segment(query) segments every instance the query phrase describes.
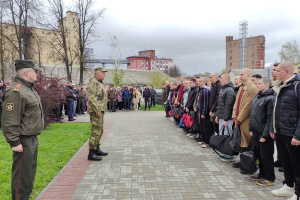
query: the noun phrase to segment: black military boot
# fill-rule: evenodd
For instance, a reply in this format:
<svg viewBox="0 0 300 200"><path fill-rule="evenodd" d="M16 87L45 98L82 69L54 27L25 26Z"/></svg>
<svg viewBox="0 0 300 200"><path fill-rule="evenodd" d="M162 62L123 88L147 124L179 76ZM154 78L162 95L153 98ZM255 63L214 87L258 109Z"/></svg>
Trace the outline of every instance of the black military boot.
<svg viewBox="0 0 300 200"><path fill-rule="evenodd" d="M96 161L100 161L103 159L101 157L96 154L96 150L92 149L89 149L88 160Z"/></svg>
<svg viewBox="0 0 300 200"><path fill-rule="evenodd" d="M95 151L96 155L99 156L105 156L109 154L106 152L101 151L99 146Z"/></svg>

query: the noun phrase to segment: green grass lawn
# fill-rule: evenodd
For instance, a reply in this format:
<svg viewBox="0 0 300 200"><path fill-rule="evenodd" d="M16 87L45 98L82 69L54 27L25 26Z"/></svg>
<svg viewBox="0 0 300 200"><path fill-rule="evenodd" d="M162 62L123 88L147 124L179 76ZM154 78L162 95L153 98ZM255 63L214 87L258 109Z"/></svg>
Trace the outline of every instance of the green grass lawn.
<svg viewBox="0 0 300 200"><path fill-rule="evenodd" d="M155 106L151 106L150 110L153 111L165 111L164 106L161 105L157 105L154 107ZM140 110L144 110L145 106L143 105L141 105ZM147 109L148 111L148 108Z"/></svg>
<svg viewBox="0 0 300 200"><path fill-rule="evenodd" d="M45 130L42 133L39 137L39 142L38 163L36 175L34 185L33 192L31 196L32 200L33 199L38 196L38 195L65 165L72 157L82 146L89 138L90 134L90 123L54 123L49 127ZM0 158L0 199L2 200L11 199L11 193L10 189L11 177L12 153L11 149L9 145L6 141L1 130L0 143L0 147L1 151Z"/></svg>

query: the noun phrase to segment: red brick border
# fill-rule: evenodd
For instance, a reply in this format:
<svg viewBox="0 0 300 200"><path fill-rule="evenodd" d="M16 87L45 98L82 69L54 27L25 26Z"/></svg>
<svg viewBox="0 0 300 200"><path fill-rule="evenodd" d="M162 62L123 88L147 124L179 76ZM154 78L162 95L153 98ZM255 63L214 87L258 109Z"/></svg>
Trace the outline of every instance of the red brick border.
<svg viewBox="0 0 300 200"><path fill-rule="evenodd" d="M77 187L85 173L91 162L87 160L88 147L88 143L85 143L85 144L68 165L63 170L47 190L39 199L44 200L67 200L72 198L74 192L76 191ZM101 143L103 142L113 124L114 120L112 119L105 119L104 128L104 132L101 139Z"/></svg>

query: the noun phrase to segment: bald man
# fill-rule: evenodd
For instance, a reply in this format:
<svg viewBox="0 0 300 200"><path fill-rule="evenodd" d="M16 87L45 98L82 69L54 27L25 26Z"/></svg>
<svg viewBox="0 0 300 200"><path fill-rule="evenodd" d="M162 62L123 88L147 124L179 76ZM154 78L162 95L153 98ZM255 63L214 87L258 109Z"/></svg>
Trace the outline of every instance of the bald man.
<svg viewBox="0 0 300 200"><path fill-rule="evenodd" d="M235 93L237 93L239 89L243 84L241 80L240 81L240 76L236 76L233 82L235 86L235 87L234 91L235 89Z"/></svg>
<svg viewBox="0 0 300 200"><path fill-rule="evenodd" d="M224 125L223 132L224 130L224 135L228 135L233 132L232 131L232 127L233 123L232 118L232 114L233 106L235 102L235 99L236 95L234 90L234 86L232 82L230 82L230 75L227 73L225 73L221 75L220 82L222 86L222 88L219 93L218 104L217 114L216 121L219 125L219 131Z"/></svg>
<svg viewBox="0 0 300 200"><path fill-rule="evenodd" d="M279 157L279 160L283 162L284 170L284 176L285 180L283 181L284 185L280 189L271 191L272 194L276 196L284 196L291 197L290 200L295 200L298 198L294 193L294 184L297 178L300 178L300 108L300 83L299 85L300 77L298 74L294 74L294 64L291 62L283 62L278 65L277 73L277 77L280 82L273 86L278 88L278 92L276 97L274 106L273 119L274 133L269 133L274 140L276 138L277 149Z"/></svg>
<svg viewBox="0 0 300 200"><path fill-rule="evenodd" d="M250 69L246 68L245 68L240 71L240 78L243 83L244 81L244 85L240 87L240 88L236 96L235 104L234 104L232 117L234 122L236 126L239 125L241 129L241 151L244 151L248 146L251 137L250 136L249 126L250 118L251 103L253 98L255 97L258 92L257 86L252 83L251 78L251 73ZM239 163L233 163L233 167L238 168L239 168Z"/></svg>
<svg viewBox="0 0 300 200"><path fill-rule="evenodd" d="M209 77L211 84L211 89L209 103L209 116L212 117L214 112L215 114L217 110L218 99L219 95L219 91L220 91L222 87L220 82L219 79L219 75L216 73L211 73ZM219 125L214 122L216 121L213 121L214 132L219 133Z"/></svg>

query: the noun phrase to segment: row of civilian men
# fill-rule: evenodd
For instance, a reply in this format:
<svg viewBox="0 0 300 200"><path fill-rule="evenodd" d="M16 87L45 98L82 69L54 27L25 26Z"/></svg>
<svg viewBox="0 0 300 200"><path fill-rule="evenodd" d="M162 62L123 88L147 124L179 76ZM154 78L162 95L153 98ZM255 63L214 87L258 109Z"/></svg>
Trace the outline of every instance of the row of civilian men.
<svg viewBox="0 0 300 200"><path fill-rule="evenodd" d="M197 112L202 134L202 138L199 142L206 148L210 137L213 133L212 125L209 121L214 112L216 116L215 122L219 123L219 127L223 126L230 128L233 122L241 127L242 137L241 147L244 151L248 147L251 136L260 161L260 171L258 175L250 177L253 180L258 181L257 184L263 186L273 185L275 180L273 155L274 149L274 143L273 139L276 139L279 160L284 164L284 172L285 178L283 187L277 190L271 192L276 196L292 196L291 199L297 198L293 192L293 188L296 178L300 177L300 151L299 147L300 143L300 136L298 132L299 121L299 108L300 102L297 94L299 90L295 85L300 79L298 74L294 74L294 65L290 62L285 62L274 66L272 72L274 78L277 77L273 74L277 71L278 79L274 84L274 88L270 89L271 81L267 78L263 78L259 80L260 76L253 76L251 82L251 71L248 69L242 69L239 77L244 84L238 86L238 81L236 78L235 83L239 89L236 95L234 91L234 87L228 74L223 74L218 80L218 76L215 72L209 76L212 83L212 88L207 87L203 78L189 80L191 89L186 99L187 88L181 92L183 86L188 84L187 81L178 85L174 83L170 84L169 102L183 106L187 112L192 110ZM221 85L222 89L218 91L218 85ZM238 162L233 166L238 167ZM181 101L177 101L181 95ZM256 86L253 82L258 81ZM218 131L215 125L215 131Z"/></svg>

